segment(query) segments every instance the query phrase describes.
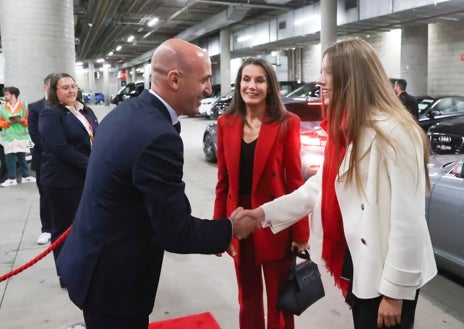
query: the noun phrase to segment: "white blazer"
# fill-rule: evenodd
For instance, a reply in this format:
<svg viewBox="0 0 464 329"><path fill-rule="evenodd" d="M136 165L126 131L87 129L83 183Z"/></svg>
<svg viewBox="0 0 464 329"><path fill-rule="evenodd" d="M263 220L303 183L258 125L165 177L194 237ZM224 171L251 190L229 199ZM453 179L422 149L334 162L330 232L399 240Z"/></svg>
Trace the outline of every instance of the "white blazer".
<svg viewBox="0 0 464 329"><path fill-rule="evenodd" d="M342 162L335 184L336 192L343 219L344 231L353 262L353 294L362 299L374 298L381 295L399 299L414 299L416 291L436 275L437 269L425 216L425 188L422 143L419 136L412 142L402 126L395 121L377 118L375 123L386 136L390 136L397 146L393 148L380 142L373 128L364 128L363 137L360 147L360 175L363 191L358 190L355 180L347 185L346 178L352 146L350 144ZM322 167L316 175L307 180L301 187L292 193L281 197L261 206L265 214L265 225L269 225L275 234L291 225L303 216L312 212L310 223L310 246L312 259L321 266L325 266L321 256L323 235L321 217L321 187Z"/></svg>

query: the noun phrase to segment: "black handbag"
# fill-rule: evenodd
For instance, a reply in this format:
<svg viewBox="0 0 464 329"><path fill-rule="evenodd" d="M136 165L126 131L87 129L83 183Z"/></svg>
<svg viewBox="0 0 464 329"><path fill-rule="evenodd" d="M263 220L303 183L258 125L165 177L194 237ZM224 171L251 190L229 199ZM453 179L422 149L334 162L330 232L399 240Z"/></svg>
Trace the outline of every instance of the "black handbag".
<svg viewBox="0 0 464 329"><path fill-rule="evenodd" d="M308 307L321 298L325 296L324 290L319 270L317 265L311 261L308 249L303 254L295 250L293 256L293 262L290 270L288 279L285 283L278 296L277 307L281 310L292 313L296 315L301 315ZM297 264L297 257L304 259L306 260Z"/></svg>

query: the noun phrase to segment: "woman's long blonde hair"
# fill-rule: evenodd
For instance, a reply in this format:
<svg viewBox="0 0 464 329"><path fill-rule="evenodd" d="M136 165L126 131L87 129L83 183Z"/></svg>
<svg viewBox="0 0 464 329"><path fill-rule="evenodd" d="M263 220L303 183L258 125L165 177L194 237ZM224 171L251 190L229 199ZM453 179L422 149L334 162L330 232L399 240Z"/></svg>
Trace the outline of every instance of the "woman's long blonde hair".
<svg viewBox="0 0 464 329"><path fill-rule="evenodd" d="M328 129L331 133L337 148L341 148L341 140L345 140L347 144L352 143L352 147L347 180L351 181L354 177L358 186L361 187L357 160L360 155L358 149L363 127L370 127L375 130L380 141L395 149L394 140L379 128L372 119L375 114L387 116L397 121L404 126L406 132L412 140L417 140L417 135L421 137L424 154L423 165L425 169L426 189L430 188L427 165L430 153L428 140L424 132L414 119L407 111L394 93L392 86L378 57L372 46L362 39L355 38L335 43L325 50L323 56L327 56L327 59L331 66L333 83L332 90L332 95L325 114L328 120Z"/></svg>

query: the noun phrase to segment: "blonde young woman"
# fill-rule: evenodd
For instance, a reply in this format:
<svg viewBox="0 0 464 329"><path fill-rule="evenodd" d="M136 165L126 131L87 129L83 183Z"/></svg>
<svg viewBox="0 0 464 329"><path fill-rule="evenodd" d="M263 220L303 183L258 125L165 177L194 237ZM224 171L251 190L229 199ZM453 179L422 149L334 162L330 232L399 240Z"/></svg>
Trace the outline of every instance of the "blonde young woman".
<svg viewBox="0 0 464 329"><path fill-rule="evenodd" d="M321 170L296 191L250 211L245 210L240 216L248 215L256 218L276 233L292 224L304 215L312 212L311 223L310 247L313 261L328 269L352 309L355 329L394 328L413 328L415 311L419 289L435 276L437 271L425 216L425 196L429 186L427 164L429 152L427 140L422 130L393 93L389 80L374 49L365 41L357 38L336 43L324 51L320 80L324 99L326 119L322 123L329 137Z"/></svg>

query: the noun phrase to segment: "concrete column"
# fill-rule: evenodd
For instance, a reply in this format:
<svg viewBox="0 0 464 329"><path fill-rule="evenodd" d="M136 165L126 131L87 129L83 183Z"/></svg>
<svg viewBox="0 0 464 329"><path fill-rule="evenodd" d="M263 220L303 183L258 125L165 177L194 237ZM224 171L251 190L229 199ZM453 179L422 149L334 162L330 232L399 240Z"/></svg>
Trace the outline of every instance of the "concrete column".
<svg viewBox="0 0 464 329"><path fill-rule="evenodd" d="M337 0L325 0L320 2L321 12L321 30L320 34L321 46L321 52L323 53L325 49L333 43L337 41Z"/></svg>
<svg viewBox="0 0 464 329"><path fill-rule="evenodd" d="M428 86L427 82L428 72L428 25L413 27L402 27L401 48L401 77L407 81L407 92L416 96L427 94Z"/></svg>
<svg viewBox="0 0 464 329"><path fill-rule="evenodd" d="M144 66L144 83L145 89L151 89L151 64L149 63L145 63Z"/></svg>
<svg viewBox="0 0 464 329"><path fill-rule="evenodd" d="M230 85L232 80L230 70L230 31L227 29L220 29L220 61L221 91L221 95L225 95L230 92L231 88Z"/></svg>
<svg viewBox="0 0 464 329"><path fill-rule="evenodd" d="M18 87L21 92L20 98L25 101L31 102L43 97L43 78L51 72L65 72L74 76L75 50L73 7L73 0L24 0L20 1L0 0L0 27L3 52L5 60L5 85Z"/></svg>
<svg viewBox="0 0 464 329"><path fill-rule="evenodd" d="M109 77L110 64L106 64L106 62L103 66L103 88L102 92L103 92L105 96L105 100L104 103L105 105L109 105L110 96Z"/></svg>
<svg viewBox="0 0 464 329"><path fill-rule="evenodd" d="M95 70L94 63L93 61L89 61L88 64L88 83L90 95L90 99L89 104L94 104L95 98L95 94L94 96L95 90Z"/></svg>
<svg viewBox="0 0 464 329"><path fill-rule="evenodd" d="M136 67L132 67L131 70L131 82L135 82L136 80Z"/></svg>

